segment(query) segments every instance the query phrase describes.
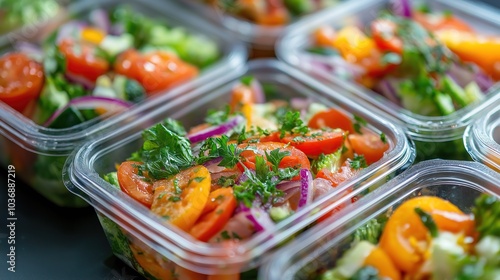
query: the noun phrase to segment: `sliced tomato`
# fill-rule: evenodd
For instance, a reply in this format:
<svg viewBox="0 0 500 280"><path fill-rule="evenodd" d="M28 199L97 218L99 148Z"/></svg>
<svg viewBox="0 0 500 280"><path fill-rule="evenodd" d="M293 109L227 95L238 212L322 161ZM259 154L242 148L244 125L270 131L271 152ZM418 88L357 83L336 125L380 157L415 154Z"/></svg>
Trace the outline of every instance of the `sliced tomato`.
<svg viewBox="0 0 500 280"><path fill-rule="evenodd" d="M143 164L139 162L129 161L124 161L118 168L117 174L120 187L122 191L145 206L149 208L151 206L153 199L153 188L152 184L145 181L146 177L138 175L138 166Z"/></svg>
<svg viewBox="0 0 500 280"><path fill-rule="evenodd" d="M154 192L153 202L151 206L151 211L167 221L185 231L189 231L198 219L202 213L208 200L211 184L211 177L209 171L203 166L195 166L182 171L176 175L169 179L156 181L153 186Z"/></svg>
<svg viewBox="0 0 500 280"><path fill-rule="evenodd" d="M336 187L343 182L353 177L358 174L360 170L353 169L350 164L350 161L345 161L343 165L341 167L337 172L333 172L327 169L320 170L316 175L316 178L322 178L328 180L332 185L332 187Z"/></svg>
<svg viewBox="0 0 500 280"><path fill-rule="evenodd" d="M470 25L455 16L451 15L439 14L425 13L417 12L413 14L413 19L420 24L429 31L434 32L446 30L453 30L469 32L473 33L474 31Z"/></svg>
<svg viewBox="0 0 500 280"><path fill-rule="evenodd" d="M286 145L282 143L272 142L262 142L260 143L248 143L240 144L237 148L246 149L251 148L254 150L246 150L241 153L241 156L244 158L243 163L246 167L250 169L255 170L255 159L256 155L259 155L265 157L265 154L277 149L281 151L286 151L290 153L290 155L284 157L281 161L279 165L280 168L303 168L310 169L310 164L309 160L305 154L301 151L292 146ZM239 168L243 171L243 167L239 166Z"/></svg>
<svg viewBox="0 0 500 280"><path fill-rule="evenodd" d="M281 139L281 143L289 144L294 147L305 153L308 157L313 158L317 157L321 154L329 154L334 152L338 150L342 146L344 139L344 131L340 130L328 131L314 130L304 135L288 135Z"/></svg>
<svg viewBox="0 0 500 280"><path fill-rule="evenodd" d="M381 159L384 155L384 154L390 147L388 143L384 143L381 139L380 136L366 130L361 134L352 134L348 136L348 140L354 152L365 157L367 164L371 164Z"/></svg>
<svg viewBox="0 0 500 280"><path fill-rule="evenodd" d="M286 8L285 7L280 5L281 6L268 7L267 12L268 13L262 14L257 14L256 19L256 23L261 25L270 26L280 26L285 24L290 21L290 16Z"/></svg>
<svg viewBox="0 0 500 280"><path fill-rule="evenodd" d="M345 131L347 131L351 134L355 132L354 129L353 123L350 117L344 113L337 109L332 108L327 110L316 113L309 121L308 126L314 129L320 129L328 127L334 129L339 128Z"/></svg>
<svg viewBox="0 0 500 280"><path fill-rule="evenodd" d="M362 266L370 266L375 268L378 272L379 276L385 279L398 280L402 279L401 274L385 251L379 247L375 247L365 259Z"/></svg>
<svg viewBox="0 0 500 280"><path fill-rule="evenodd" d="M389 20L385 19L377 19L371 23L371 29L373 38L379 49L400 54L403 52L403 42L397 35L397 25L393 22Z"/></svg>
<svg viewBox="0 0 500 280"><path fill-rule="evenodd" d="M190 80L198 75L198 69L194 66L183 61L174 54L164 51L156 51L148 53L144 55L139 54L135 51L128 51L121 55L117 60L114 67L116 72L138 81L144 87L148 94L152 95L171 88L179 84Z"/></svg>
<svg viewBox="0 0 500 280"><path fill-rule="evenodd" d="M109 69L110 65L106 60L96 55L96 45L86 42L76 42L71 39L64 39L59 45L60 50L66 58L66 71L72 74L83 77L92 82L96 81L98 77L106 73Z"/></svg>
<svg viewBox="0 0 500 280"><path fill-rule="evenodd" d="M5 55L0 58L0 100L19 112L23 112L30 103L37 99L41 92L44 81L44 74L42 66L38 63L32 60L24 54L20 53L11 53Z"/></svg>
<svg viewBox="0 0 500 280"><path fill-rule="evenodd" d="M196 223L190 230L190 234L197 239L201 241L207 242L224 227L232 215L234 210L237 206L237 202L234 196L232 188L228 187L229 188L220 188L210 193L209 197L201 216Z"/></svg>

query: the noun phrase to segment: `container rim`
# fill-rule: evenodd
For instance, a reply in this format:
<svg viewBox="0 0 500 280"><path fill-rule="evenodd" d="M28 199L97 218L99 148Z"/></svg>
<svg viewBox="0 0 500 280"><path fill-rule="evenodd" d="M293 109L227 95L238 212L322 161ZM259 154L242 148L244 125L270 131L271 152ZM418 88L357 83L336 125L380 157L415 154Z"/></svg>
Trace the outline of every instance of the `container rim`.
<svg viewBox="0 0 500 280"><path fill-rule="evenodd" d="M111 130L128 120L149 111L165 102L182 95L191 89L208 83L242 65L246 59L248 54L245 46L241 42L236 42L228 34L224 34L219 28L194 14L176 3L171 2L167 5L162 5L161 1L149 0L131 0L123 3L118 0L92 0L88 1L78 1L67 6L68 14L65 18L70 18L74 15L84 14L97 5L102 6L107 4L112 5L141 5L157 11L165 17L168 25L168 18L172 17L183 24L189 23L195 33L212 36L219 40L218 46L225 51L217 62L202 71L198 77L174 88L150 97L145 101L134 106L130 110L110 117L96 124L97 120L93 120L73 127L62 129L50 129L37 124L27 118L4 103L0 101L0 133L27 150L39 154L56 155L67 155L81 142L92 136L100 134L106 130ZM188 19L181 19L178 15L182 13L188 16Z"/></svg>
<svg viewBox="0 0 500 280"><path fill-rule="evenodd" d="M489 111L485 114L479 115L473 123L466 128L464 135L464 146L473 159L480 162L483 162L500 172L500 144L495 139L495 133L499 134L500 128L500 102L496 102L496 109Z"/></svg>
<svg viewBox="0 0 500 280"><path fill-rule="evenodd" d="M300 236L285 248L282 248L274 254L275 257L269 262L264 265L259 272L259 279L274 279L269 275L275 275L274 271L279 270L282 274L284 268L289 267L290 258L311 247L330 233L338 229L343 228L356 219L364 213L370 213L369 217L361 220L354 226L349 226L349 232L352 232L351 228L356 228L378 215L381 211L371 212L377 204L389 199L394 202L396 198L389 198L398 194L400 198L409 192L404 188L412 182L417 182L423 179L432 177L432 183L437 185L441 183L449 183L450 181L444 174L456 174L461 173L475 178L479 178L484 181L488 181L498 184L493 193L485 188L480 190L500 197L500 174L495 172L484 165L478 162L433 159L416 164L376 190L363 198L364 204L354 204L343 209L323 223L317 226L306 235ZM325 247L330 248L341 239L346 236L337 236L332 238L325 243ZM307 255L316 254L316 250L312 250ZM464 180L466 183L471 181Z"/></svg>
<svg viewBox="0 0 500 280"><path fill-rule="evenodd" d="M416 114L398 106L384 97L371 90L351 81L346 81L321 71L308 69L318 76L322 82L344 89L350 94L367 101L374 106L384 111L391 120L408 128L409 133L414 140L429 142L445 142L462 138L464 131L478 113L493 108L490 104L500 100L500 83L496 83L489 91L483 100L460 109L447 116L427 116ZM289 26L285 32L278 40L276 46L277 57L289 64L297 67L301 64L303 53L300 48L303 44L303 34L309 34L313 29L331 21L336 18L342 18L348 15L358 14L370 7L385 3L389 0L360 0L356 1L348 1L340 5L334 10L327 10L317 13L314 18L307 18ZM434 0L435 3L454 7L464 13L496 25L500 28L500 20L497 15L497 9L483 4L462 0Z"/></svg>
<svg viewBox="0 0 500 280"><path fill-rule="evenodd" d="M178 229L161 223L160 219L154 216L150 211L128 197L120 198L110 184L101 179L92 167L93 149L111 136L109 134L84 145L70 156L66 162L65 169L63 173L65 184L70 191L86 200L98 210L107 213L113 212L113 216L120 226L134 225L133 232L151 246L159 246L158 251L177 263L186 266L193 270L201 270L191 263L216 267L233 265L237 273L248 262L250 267L258 264L253 261L319 218L363 191L368 189L380 179L412 162L415 158L415 151L412 144L405 134L403 128L397 126L377 115L378 110L362 102L355 101L338 94L331 89L317 82L311 77L280 62L273 60L257 60L249 63L248 66L230 74L232 81L248 71L258 71L266 67L311 86L317 91L327 93L329 98L348 107L355 112L368 109L374 113L373 119L367 121L377 127L384 127L393 133L393 148L383 159L360 172L359 176L338 186L335 191L321 198L294 214L294 219L286 220L276 225L275 230L261 232L248 240L240 243L229 249L220 244L209 244L195 240ZM195 91L189 95L193 98L224 85L225 81L219 81L215 86ZM341 197L342 193L354 185L360 184L364 183L349 195ZM158 109L140 118L137 122L141 122L162 111ZM130 124L120 129L123 131L132 129ZM175 99L171 108L176 108L176 104L181 102ZM185 257L187 251L197 256ZM129 138L139 137L139 131ZM373 175L374 179L364 182ZM123 217L127 219L124 224ZM115 132L118 136L121 132Z"/></svg>

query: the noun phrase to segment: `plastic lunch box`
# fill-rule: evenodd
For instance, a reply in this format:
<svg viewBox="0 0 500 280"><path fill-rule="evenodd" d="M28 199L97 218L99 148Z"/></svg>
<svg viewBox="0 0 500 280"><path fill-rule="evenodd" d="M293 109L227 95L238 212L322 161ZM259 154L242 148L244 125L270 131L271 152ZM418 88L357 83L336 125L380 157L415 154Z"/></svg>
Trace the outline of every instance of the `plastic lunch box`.
<svg viewBox="0 0 500 280"><path fill-rule="evenodd" d="M389 215L395 207L403 202L416 196L429 195L440 197L448 200L456 205L464 212L470 213L475 200L481 193L486 193L500 197L500 175L480 163L437 159L419 163L379 188L356 203L338 212L323 224L310 230L308 234L301 236L288 246L277 252L269 263L261 269L259 279L314 279L319 270L333 268L335 262L349 246L352 241L354 231L372 219Z"/></svg>
<svg viewBox="0 0 500 280"><path fill-rule="evenodd" d="M474 122L466 129L464 136L464 144L467 150L473 159L490 167L499 172L500 172L500 102L497 102L494 110L489 111Z"/></svg>
<svg viewBox="0 0 500 280"><path fill-rule="evenodd" d="M170 269L177 265L204 274L224 274L248 271L260 265L273 249L297 234L321 216L356 196L360 197L370 189L374 188L409 166L415 157L412 143L408 141L403 130L375 115L376 109L369 110L318 83L301 72L275 60L257 60L248 64L248 68L243 68L228 74L227 79L217 81L183 96L127 125L92 142L87 143L73 153L66 163L63 176L66 185L70 191L80 196L91 204L96 210L102 225L115 254L142 274L147 276L138 264L113 245L113 233L107 225L114 222L125 231L129 241L143 249L165 269ZM277 224L276 230L264 231L232 247L225 247L220 244L210 244L198 241L176 228L162 223L161 220L140 204L99 177L115 169L115 164L121 162L141 146L141 131L155 123L169 117L180 120L187 128L201 123L208 108L220 108L229 101L231 89L243 75L252 75L263 83L264 88L273 88L282 93L281 98L302 97L311 98L329 106L335 106L366 119L372 129L386 134L391 147L385 156L378 162L363 170L359 175L337 187L334 191L294 214L294 218ZM337 201L341 194L354 186L357 186L353 192Z"/></svg>
<svg viewBox="0 0 500 280"><path fill-rule="evenodd" d="M164 18L169 24L183 26L195 33L200 33L210 37L217 42L221 50L221 57L219 61L203 72L195 79L171 90L164 94L156 95L125 113L112 117L101 122L92 121L67 129L48 129L38 125L23 116L2 102L0 102L0 164L5 167L9 164L13 164L20 175L25 181L39 192L57 205L71 207L76 207L88 205L84 201L70 194L64 186L61 176L62 168L68 154L81 142L109 130L115 129L139 114L158 106L164 106L171 99L190 89L198 87L228 72L244 62L247 53L243 45L235 42L231 37L225 35L217 28L203 20L184 10L174 3L165 4L154 0L143 0L139 1L129 0L112 0L96 1L79 1L68 7L70 14L82 15L98 7L110 9L120 4L131 6L136 11L159 18Z"/></svg>
<svg viewBox="0 0 500 280"><path fill-rule="evenodd" d="M230 31L240 40L252 46L253 48L261 50L273 50L276 40L283 32L287 26L264 26L239 18L227 13L225 13L211 6L204 3L200 0L176 0L182 2L191 7L199 13L204 15L213 21L223 26ZM342 2L346 0L338 0ZM308 15L302 16L307 17Z"/></svg>
<svg viewBox="0 0 500 280"><path fill-rule="evenodd" d="M491 109L493 101L500 100L500 88L498 84L491 89L488 95L482 102L471 105L447 116L431 117L415 114L398 106L382 96L368 89L354 83L346 81L317 69L308 66L301 57L304 49L308 47L310 40L310 34L319 27L325 25L340 26L348 24L357 24L364 25L374 19L383 8L387 7L389 0L356 0L340 5L334 10L329 10L301 22L289 28L287 33L283 36L277 44L277 56L288 63L313 74L326 83L343 88L344 90L365 100L371 104L387 113L387 117L399 124L407 127L409 134L415 142L417 149L417 161L435 158L458 159L470 159L463 145L462 137L465 129L477 113ZM491 7L487 8L474 3L460 0L423 0L421 1L412 1L413 4L426 4L433 10L450 11L472 25L475 29L487 34L497 34L500 27L500 21L497 14Z"/></svg>

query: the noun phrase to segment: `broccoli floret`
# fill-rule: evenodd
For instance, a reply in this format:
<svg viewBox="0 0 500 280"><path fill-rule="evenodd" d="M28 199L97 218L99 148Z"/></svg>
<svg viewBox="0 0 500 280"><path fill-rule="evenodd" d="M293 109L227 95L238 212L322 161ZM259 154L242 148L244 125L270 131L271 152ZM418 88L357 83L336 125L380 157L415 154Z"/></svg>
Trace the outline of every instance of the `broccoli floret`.
<svg viewBox="0 0 500 280"><path fill-rule="evenodd" d="M496 197L488 195L482 195L476 199L475 204L473 211L476 223L477 230L480 234L480 238L484 238L485 236L489 236L500 237L500 201Z"/></svg>
<svg viewBox="0 0 500 280"><path fill-rule="evenodd" d="M115 187L117 187L119 190L120 188L118 180L117 173L118 172L111 172L103 176L103 179Z"/></svg>
<svg viewBox="0 0 500 280"><path fill-rule="evenodd" d="M382 232L384 225L377 220L376 219L372 219L366 224L356 230L354 234L354 238L353 243L357 243L361 241L367 241L373 244L377 244L380 236Z"/></svg>
<svg viewBox="0 0 500 280"><path fill-rule="evenodd" d="M314 173L316 173L326 168L327 169L333 173L337 171L340 167L342 163L341 161L342 153L340 148L339 150L334 153L325 155L326 154L321 154L318 158L313 160L311 166Z"/></svg>

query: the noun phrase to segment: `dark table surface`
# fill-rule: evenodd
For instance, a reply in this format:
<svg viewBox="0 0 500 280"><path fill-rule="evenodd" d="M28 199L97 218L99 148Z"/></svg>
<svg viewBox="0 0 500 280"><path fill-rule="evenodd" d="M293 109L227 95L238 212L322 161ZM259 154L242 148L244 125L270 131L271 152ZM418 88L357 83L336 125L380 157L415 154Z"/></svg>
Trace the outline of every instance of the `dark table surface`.
<svg viewBox="0 0 500 280"><path fill-rule="evenodd" d="M16 181L16 252L16 273L7 272L7 248L11 246L7 244L6 218L7 212L7 173L6 169L0 169L0 207L0 220L2 224L0 228L0 279L53 280L65 279L126 280L135 279L140 280L140 276L113 255L98 221L93 208L76 209L58 208L20 181ZM484 2L500 8L500 0L483 0L478 2Z"/></svg>

